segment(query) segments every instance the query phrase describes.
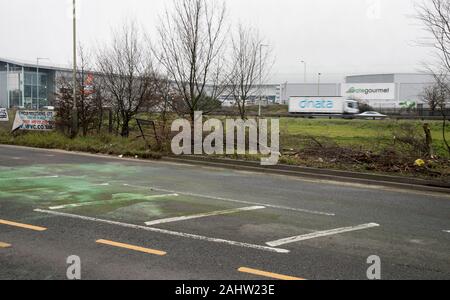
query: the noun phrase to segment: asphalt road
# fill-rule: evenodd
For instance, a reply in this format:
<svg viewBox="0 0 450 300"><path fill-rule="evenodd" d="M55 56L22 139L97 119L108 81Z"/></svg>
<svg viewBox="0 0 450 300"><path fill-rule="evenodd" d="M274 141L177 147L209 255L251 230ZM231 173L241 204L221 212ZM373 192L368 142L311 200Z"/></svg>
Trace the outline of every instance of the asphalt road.
<svg viewBox="0 0 450 300"><path fill-rule="evenodd" d="M293 277L314 280L367 279L368 257L375 255L381 259L381 275L383 279L450 279L450 195L403 190L330 182L161 162L146 162L42 150L0 146L0 279L66 279L68 257L74 255L81 259L81 279L234 279L245 280Z"/></svg>

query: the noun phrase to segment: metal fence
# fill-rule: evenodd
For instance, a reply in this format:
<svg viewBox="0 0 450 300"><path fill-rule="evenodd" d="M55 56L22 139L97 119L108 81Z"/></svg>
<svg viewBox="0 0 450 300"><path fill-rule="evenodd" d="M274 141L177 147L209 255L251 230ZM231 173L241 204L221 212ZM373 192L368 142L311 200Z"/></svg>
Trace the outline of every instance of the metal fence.
<svg viewBox="0 0 450 300"><path fill-rule="evenodd" d="M441 111L437 110L434 111L428 108L421 108L407 109L386 108L377 110L379 112L390 116L409 117L428 117L442 119L443 115ZM443 111L446 116L450 117L450 107Z"/></svg>

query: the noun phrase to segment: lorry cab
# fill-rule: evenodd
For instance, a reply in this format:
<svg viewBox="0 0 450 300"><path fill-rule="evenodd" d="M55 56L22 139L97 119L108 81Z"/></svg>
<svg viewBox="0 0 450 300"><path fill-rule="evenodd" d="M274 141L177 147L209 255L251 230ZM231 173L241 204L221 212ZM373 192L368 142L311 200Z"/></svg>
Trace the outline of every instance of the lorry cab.
<svg viewBox="0 0 450 300"><path fill-rule="evenodd" d="M345 100L344 103L344 114L359 114L360 110L359 109L359 104L357 101L351 100Z"/></svg>

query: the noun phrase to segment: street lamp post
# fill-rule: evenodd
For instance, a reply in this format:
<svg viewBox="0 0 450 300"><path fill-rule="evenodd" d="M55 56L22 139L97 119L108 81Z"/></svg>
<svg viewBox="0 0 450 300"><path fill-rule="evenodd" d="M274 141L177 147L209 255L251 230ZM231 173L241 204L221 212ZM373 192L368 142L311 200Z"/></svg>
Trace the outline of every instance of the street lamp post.
<svg viewBox="0 0 450 300"><path fill-rule="evenodd" d="M269 45L261 44L260 45L260 64L259 68L260 74L259 73L260 81L260 90L259 103L258 116L261 117L262 113L262 106L261 108L262 102L262 48L265 47L269 47Z"/></svg>
<svg viewBox="0 0 450 300"><path fill-rule="evenodd" d="M41 109L40 108L40 91L39 74L39 64L41 60L49 60L49 58L42 58L38 57L37 60L37 72L36 74L37 78L36 83L37 81L37 110Z"/></svg>
<svg viewBox="0 0 450 300"><path fill-rule="evenodd" d="M71 136L74 137L77 135L78 120L77 105L77 78L76 80L77 74L77 53L76 49L77 43L77 38L76 33L77 35L76 20L76 0L73 0L73 75L72 73L73 79L73 98L72 119L72 123Z"/></svg>
<svg viewBox="0 0 450 300"><path fill-rule="evenodd" d="M300 62L304 64L304 83L307 83L307 65L306 61L303 60Z"/></svg>
<svg viewBox="0 0 450 300"><path fill-rule="evenodd" d="M320 96L320 92L321 78L322 73L318 73L318 96Z"/></svg>

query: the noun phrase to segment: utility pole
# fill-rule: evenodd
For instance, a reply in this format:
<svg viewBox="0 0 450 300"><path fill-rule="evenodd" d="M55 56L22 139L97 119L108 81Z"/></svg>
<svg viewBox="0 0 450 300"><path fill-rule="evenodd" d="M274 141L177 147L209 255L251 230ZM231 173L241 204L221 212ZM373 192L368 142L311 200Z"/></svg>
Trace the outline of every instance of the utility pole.
<svg viewBox="0 0 450 300"><path fill-rule="evenodd" d="M268 47L269 45L260 44L260 64L259 68L260 74L259 73L260 81L260 92L259 103L258 116L261 117L262 113L262 77L262 48L264 47Z"/></svg>
<svg viewBox="0 0 450 300"><path fill-rule="evenodd" d="M76 0L73 0L73 76L73 101L72 116L72 120L71 137L74 138L76 137L78 129L78 122L77 101L77 53L76 49L77 45L77 38L76 33L77 35L76 20Z"/></svg>

